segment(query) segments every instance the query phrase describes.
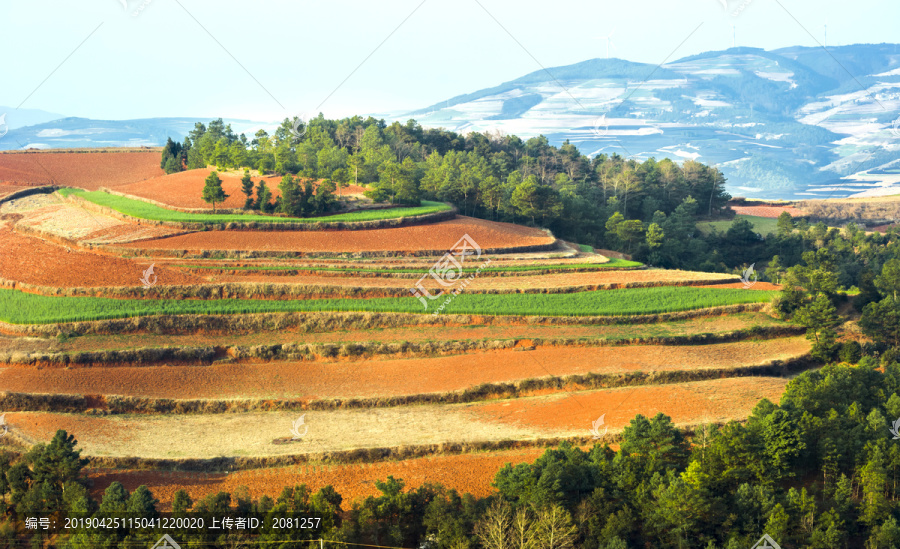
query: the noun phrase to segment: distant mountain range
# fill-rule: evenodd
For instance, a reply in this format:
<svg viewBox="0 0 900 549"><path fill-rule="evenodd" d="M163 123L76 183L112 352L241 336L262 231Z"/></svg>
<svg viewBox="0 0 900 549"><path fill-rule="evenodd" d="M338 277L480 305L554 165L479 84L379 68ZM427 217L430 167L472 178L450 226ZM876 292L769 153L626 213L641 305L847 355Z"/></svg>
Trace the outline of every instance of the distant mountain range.
<svg viewBox="0 0 900 549"><path fill-rule="evenodd" d="M639 158L694 159L717 166L726 174L732 195L773 198L806 198L868 194L900 193L900 187L883 189L900 181L900 44L883 44L820 48L793 47L772 51L750 48L736 48L692 56L659 66L609 59L593 59L572 65L536 71L515 80L444 101L423 109L392 115L393 120L417 119L423 126L462 131L500 131L525 137L543 134L556 146L567 139L587 154L612 153Z"/></svg>
<svg viewBox="0 0 900 549"><path fill-rule="evenodd" d="M770 51L752 48L735 48L692 56L659 66L614 59L593 59L576 64L536 71L517 79L413 111L376 115L391 120L415 119L425 127L441 127L460 132L500 131L526 138L543 134L556 146L568 140L586 154L618 154L639 159L668 157L674 160L693 159L718 166L726 175L732 195L765 198L807 198L900 193L900 44L881 44L818 48L794 47ZM0 139L0 149L67 147L162 145L168 136L180 141L200 118L158 118L117 121L65 118L49 112L0 107L0 115L7 111L8 133ZM234 132L252 135L258 129L274 130L278 123L230 119Z"/></svg>
<svg viewBox="0 0 900 549"><path fill-rule="evenodd" d="M181 142L197 122L209 123L209 119L201 117L192 118L188 117L156 118L125 120L101 120L53 115L49 113L31 115L40 121L25 125L14 126L10 121L22 118L19 110L0 106L0 115L6 112L9 125L8 133L0 138L0 150L35 148L115 147L159 146L164 145L168 137ZM271 132L278 126L278 122L264 122L236 119L223 119L237 133L247 133L249 138L261 127ZM0 126L0 136L4 132ZM32 111L39 114L44 111Z"/></svg>

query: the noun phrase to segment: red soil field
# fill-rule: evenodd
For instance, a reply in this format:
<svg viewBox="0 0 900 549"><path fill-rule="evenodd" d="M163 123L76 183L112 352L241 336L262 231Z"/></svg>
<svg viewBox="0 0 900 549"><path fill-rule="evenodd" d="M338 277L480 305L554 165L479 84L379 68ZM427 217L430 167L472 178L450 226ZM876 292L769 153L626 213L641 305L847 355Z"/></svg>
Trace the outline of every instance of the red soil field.
<svg viewBox="0 0 900 549"><path fill-rule="evenodd" d="M383 229L339 231L207 231L135 243L128 247L138 249L156 249L200 251L213 250L334 252L446 250L455 245L464 234L468 234L483 248L499 248L550 244L554 240L541 230L505 223L501 223L465 217L459 217L451 220L432 224Z"/></svg>
<svg viewBox="0 0 900 549"><path fill-rule="evenodd" d="M202 168L162 176L137 183L120 186L115 190L138 197L148 199L179 208L211 209L212 205L202 200L202 192L206 177L214 170ZM216 205L217 207L239 209L243 207L246 197L241 190L241 182L242 174L219 172L224 192L229 195L225 202ZM261 180L265 180L267 186L272 193L272 200L281 195L278 186L282 176L273 175L262 178L258 176L252 178L255 188ZM342 187L341 191L342 195L364 192L362 187L352 185L348 187Z"/></svg>
<svg viewBox="0 0 900 549"><path fill-rule="evenodd" d="M146 152L86 152L82 153L68 152L20 152L0 154L0 182L29 186L35 186L51 184L83 188L89 190L96 190L103 186L111 188L163 175L164 171L160 167L160 151L148 151Z"/></svg>
<svg viewBox="0 0 900 549"><path fill-rule="evenodd" d="M458 326L430 326L426 329L420 326L358 330L311 332L301 332L296 328L284 328L274 331L224 335L202 334L140 334L92 335L74 338L61 343L57 339L15 338L5 339L0 335L0 350L22 350L65 351L70 352L170 346L189 346L194 347L232 345L250 346L295 343L329 343L423 341L447 341L493 339L578 338L597 338L610 337L625 338L654 335L676 335L723 332L757 326L786 325L763 313L742 313L666 322L662 324L628 325L539 325L517 324Z"/></svg>
<svg viewBox="0 0 900 549"><path fill-rule="evenodd" d="M225 364L205 366L172 366L61 368L0 368L0 385L7 391L37 393L121 395L179 399L198 398L331 398L378 397L458 391L484 383L510 382L522 379L593 372L609 374L629 372L683 371L760 365L776 360L787 360L809 352L810 344L802 337L773 340L690 346L544 347L529 351L502 350L427 358L360 360L333 362L280 362Z"/></svg>
<svg viewBox="0 0 900 549"><path fill-rule="evenodd" d="M806 215L804 211L792 206L770 206L760 205L758 206L731 206L736 214L770 218L777 218L783 212L787 212L793 217L800 217Z"/></svg>
<svg viewBox="0 0 900 549"><path fill-rule="evenodd" d="M720 288L735 287L731 284L714 285L710 284L723 276L718 274L671 270L651 269L652 270L575 272L520 276L498 276L489 272L481 273L466 287L466 291L476 292L489 290L578 287L583 290L605 288L609 285L623 285L631 283L650 283L654 285L700 285L705 283L711 287ZM292 283L296 284L364 288L411 288L418 282L418 278L380 277L369 276L304 274L290 276L261 274L232 274L222 275L214 274L215 280L219 282ZM429 276L422 281L423 286L430 288L439 288L439 283ZM736 287L743 287L739 281ZM730 276L732 280L738 277Z"/></svg>
<svg viewBox="0 0 900 549"><path fill-rule="evenodd" d="M15 192L29 188L29 186L16 185L0 184L0 199Z"/></svg>
<svg viewBox="0 0 900 549"><path fill-rule="evenodd" d="M546 397L508 400L472 405L470 411L480 419L505 424L525 426L544 430L555 435L574 426L584 426L584 434L588 434L592 422L604 414L604 425L614 430L625 427L638 413L650 418L660 412L670 417L675 424L686 425L710 422L721 422L748 417L753 409L763 397L777 404L789 380L784 378L750 378L744 377L665 385L641 386L553 395Z"/></svg>
<svg viewBox="0 0 900 549"><path fill-rule="evenodd" d="M0 222L0 278L37 285L64 287L131 286L141 286L140 278L152 262L144 260L139 261L80 251L53 244L40 239L22 235L11 230L6 222ZM184 285L204 282L200 277L163 267L154 267L158 285Z"/></svg>
<svg viewBox="0 0 900 549"><path fill-rule="evenodd" d="M122 483L127 490L132 491L142 484L147 486L160 501L160 510L170 511L174 495L180 488L186 490L194 501L207 495L225 491L233 493L238 487L245 486L254 499L267 495L276 499L284 487L305 484L314 492L327 485L332 485L344 498L343 509L349 509L353 501L380 494L374 484L374 480L385 480L389 475L405 481L407 489L415 489L426 483L441 484L447 488L455 489L461 494L467 492L482 498L495 492L490 485L498 471L507 463L531 463L544 453L544 449L535 448L484 453L427 457L391 462L382 462L367 464L311 465L250 470L227 473L205 473L94 469L86 472L94 484L91 491L94 497L100 497L105 489L114 481Z"/></svg>

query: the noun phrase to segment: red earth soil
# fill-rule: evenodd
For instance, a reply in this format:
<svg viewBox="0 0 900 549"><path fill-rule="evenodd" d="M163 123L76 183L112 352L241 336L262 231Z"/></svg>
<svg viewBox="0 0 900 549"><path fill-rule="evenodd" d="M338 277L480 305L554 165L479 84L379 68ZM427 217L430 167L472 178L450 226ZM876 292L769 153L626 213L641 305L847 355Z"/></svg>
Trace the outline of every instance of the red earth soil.
<svg viewBox="0 0 900 549"><path fill-rule="evenodd" d="M114 481L122 483L127 490L132 491L141 485L146 485L161 502L160 510L170 511L174 495L180 488L186 490L194 501L208 495L223 491L234 493L238 487L245 486L254 499L267 495L274 498L280 494L283 487L306 484L313 493L327 485L332 485L344 498L343 509L349 509L353 501L380 494L374 484L374 480L385 480L389 476L404 480L407 489L415 489L426 483L441 484L462 494L467 492L479 497L484 497L494 492L491 484L498 470L508 463L531 463L544 453L544 449L536 448L483 453L426 457L399 461L366 464L310 465L250 470L227 473L205 473L94 469L86 471L94 484L91 491L94 497L101 497L104 490Z"/></svg>
<svg viewBox="0 0 900 549"><path fill-rule="evenodd" d="M216 250L334 252L447 250L454 246L467 233L481 248L499 248L551 244L554 239L540 230L507 223L501 223L465 217L458 217L451 220L432 224L383 229L339 231L206 231L130 244L129 248L142 249L191 250L195 251Z"/></svg>
<svg viewBox="0 0 900 549"><path fill-rule="evenodd" d="M586 435L593 421L603 415L605 425L612 429L625 427L638 413L650 418L660 412L670 417L675 424L687 425L710 422L721 422L748 417L752 410L763 397L777 404L789 380L784 378L744 377L665 385L641 386L553 395L543 397L507 400L473 405L468 410L482 420L543 430L556 435L562 430L583 428Z"/></svg>
<svg viewBox="0 0 900 549"><path fill-rule="evenodd" d="M466 287L467 291L474 292L497 289L565 288L576 287L586 290L605 288L609 285L624 285L630 283L648 283L659 286L679 284L686 285L698 285L707 283L704 287L726 288L735 286L729 284L715 285L710 283L719 275L699 272L654 269L652 270L575 272L520 276L499 276L489 272L482 272ZM266 274L262 271L254 271L258 274L210 274L218 282L291 283L295 284L363 288L411 288L418 282L418 278L355 276L351 273L341 276L313 274L304 274L287 276ZM439 283L432 277L427 275L421 283L428 288L439 288ZM736 287L743 287L739 281Z"/></svg>
<svg viewBox="0 0 900 549"><path fill-rule="evenodd" d="M0 222L0 278L37 285L64 287L140 286L143 273L152 262L144 260L132 260L71 249L50 243L41 239L22 235L11 230L6 223ZM157 276L157 283L161 285L184 285L204 282L202 278L163 267L155 267L154 271Z"/></svg>
<svg viewBox="0 0 900 549"><path fill-rule="evenodd" d="M202 168L162 176L138 183L120 186L115 190L135 196L148 199L179 208L211 209L211 205L202 199L202 192L206 177L214 170ZM241 174L231 173L218 173L225 193L229 195L227 199L216 207L238 209L243 207L246 197L242 192ZM255 188L260 180L264 180L272 195L273 200L281 194L278 186L282 176L268 176L264 178L258 176L252 178ZM365 189L354 185L341 188L341 194L361 193Z"/></svg>
<svg viewBox="0 0 900 549"><path fill-rule="evenodd" d="M792 206L768 206L760 205L758 206L730 206L737 213L735 214L771 218L777 218L783 212L787 212L793 217L800 217L806 215L804 211Z"/></svg>
<svg viewBox="0 0 900 549"><path fill-rule="evenodd" d="M87 152L81 153L67 152L63 153L49 152L20 152L0 154L0 182L29 186L47 185L51 184L83 188L89 190L96 190L102 187L115 188L119 186L163 175L164 171L160 167L160 154L157 150L145 152Z"/></svg>
<svg viewBox="0 0 900 549"><path fill-rule="evenodd" d="M378 397L458 391L484 383L510 382L523 379L589 373L615 374L628 372L685 371L758 365L805 355L811 346L802 336L773 340L690 346L542 347L529 351L505 350L426 358L355 360L335 362L279 362L227 364L204 366L170 366L62 368L40 368L23 367L0 369L0 385L7 391L37 393L121 395L184 399L197 398L333 398Z"/></svg>
<svg viewBox="0 0 900 549"><path fill-rule="evenodd" d="M330 343L422 341L448 341L494 339L575 338L623 338L654 335L678 335L704 333L717 333L747 328L756 325L785 325L762 313L743 313L738 315L713 316L639 326L631 325L539 325L517 324L458 326L416 326L362 330L307 332L294 328L282 328L277 331L269 331L223 335L205 333L179 334L139 334L91 335L74 338L61 342L55 339L17 338L0 338L0 350L33 350L74 352L144 347L185 346L193 347L235 345L247 346L295 343Z"/></svg>
<svg viewBox="0 0 900 549"><path fill-rule="evenodd" d="M0 184L0 199L15 192L29 188L29 186L16 185Z"/></svg>

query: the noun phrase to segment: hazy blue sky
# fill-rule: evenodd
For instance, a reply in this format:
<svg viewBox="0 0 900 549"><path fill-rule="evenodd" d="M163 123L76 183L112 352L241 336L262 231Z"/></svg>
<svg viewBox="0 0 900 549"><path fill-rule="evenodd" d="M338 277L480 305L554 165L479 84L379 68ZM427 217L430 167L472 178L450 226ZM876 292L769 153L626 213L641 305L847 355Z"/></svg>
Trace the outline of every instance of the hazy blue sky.
<svg viewBox="0 0 900 549"><path fill-rule="evenodd" d="M432 0L328 1L98 0L90 2L6 0L0 3L2 87L0 105L48 110L74 116L115 119L161 116L234 117L270 120L318 108L329 117L420 108L461 93L499 84L540 68L569 64L606 55L605 36L613 31L613 57L655 64L703 51L730 48L733 24L737 27L737 45L771 49L794 45L817 46L828 23L828 45L897 41L900 2L889 0L652 0L610 1Z"/></svg>

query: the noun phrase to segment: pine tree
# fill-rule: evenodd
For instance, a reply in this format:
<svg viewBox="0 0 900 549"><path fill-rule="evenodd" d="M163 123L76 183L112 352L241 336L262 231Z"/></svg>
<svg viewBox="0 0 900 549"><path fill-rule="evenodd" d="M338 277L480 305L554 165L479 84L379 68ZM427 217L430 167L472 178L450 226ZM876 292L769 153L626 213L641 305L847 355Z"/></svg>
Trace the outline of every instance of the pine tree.
<svg viewBox="0 0 900 549"><path fill-rule="evenodd" d="M253 195L253 191L254 185L251 178L249 170L245 170L244 174L242 178L242 193L246 195L246 198L244 206L244 210L249 210L253 208L254 202L252 195Z"/></svg>
<svg viewBox="0 0 900 549"><path fill-rule="evenodd" d="M212 171L206 179L202 193L202 197L205 202L214 204L213 205L214 214L216 210L216 203L221 203L229 196L224 191L222 187L222 182L216 171Z"/></svg>

